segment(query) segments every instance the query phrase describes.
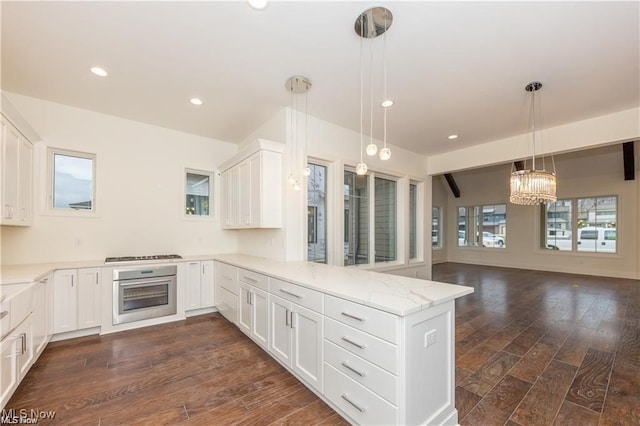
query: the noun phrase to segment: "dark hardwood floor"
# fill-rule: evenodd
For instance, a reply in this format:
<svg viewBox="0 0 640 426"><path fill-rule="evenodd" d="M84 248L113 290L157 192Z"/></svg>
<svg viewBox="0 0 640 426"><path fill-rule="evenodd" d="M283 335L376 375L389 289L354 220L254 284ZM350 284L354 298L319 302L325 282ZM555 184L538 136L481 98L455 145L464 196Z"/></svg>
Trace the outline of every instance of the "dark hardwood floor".
<svg viewBox="0 0 640 426"><path fill-rule="evenodd" d="M594 277L447 263L434 266L433 280L473 286L476 292L456 301L456 404L461 425L640 425L640 281ZM16 392L6 408L57 412L54 421L41 420L40 424L173 424L178 423L209 424L321 424L325 425L346 424L341 418L242 333L217 314L209 314L174 323L103 336L92 336L49 344Z"/></svg>

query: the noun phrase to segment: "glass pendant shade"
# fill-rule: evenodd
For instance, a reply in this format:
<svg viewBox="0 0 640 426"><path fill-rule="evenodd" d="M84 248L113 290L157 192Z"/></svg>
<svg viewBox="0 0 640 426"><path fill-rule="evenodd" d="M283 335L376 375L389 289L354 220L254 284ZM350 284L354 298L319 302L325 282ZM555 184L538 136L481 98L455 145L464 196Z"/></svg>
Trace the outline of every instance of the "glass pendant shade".
<svg viewBox="0 0 640 426"><path fill-rule="evenodd" d="M372 156L376 155L377 151L377 145L376 145L372 143L368 145L367 144L366 151L367 155Z"/></svg>
<svg viewBox="0 0 640 426"><path fill-rule="evenodd" d="M294 174L292 173L290 173L288 177L288 181L290 184L294 184L296 182L296 178Z"/></svg>
<svg viewBox="0 0 640 426"><path fill-rule="evenodd" d="M510 180L510 190L511 188L510 202L515 204L524 205L535 205L557 201L556 192L556 177L554 173L542 170L521 170L512 172Z"/></svg>
<svg viewBox="0 0 640 426"><path fill-rule="evenodd" d="M308 177L311 173L311 169L309 167L305 167L302 172L305 177Z"/></svg>
<svg viewBox="0 0 640 426"><path fill-rule="evenodd" d="M364 175L367 173L368 169L367 165L364 163L358 163L356 167L356 171L357 175Z"/></svg>
<svg viewBox="0 0 640 426"><path fill-rule="evenodd" d="M293 190L298 191L302 190L301 189L300 183L296 180L293 184Z"/></svg>
<svg viewBox="0 0 640 426"><path fill-rule="evenodd" d="M391 151L389 148L385 147L380 150L379 156L381 160L389 160L391 157Z"/></svg>

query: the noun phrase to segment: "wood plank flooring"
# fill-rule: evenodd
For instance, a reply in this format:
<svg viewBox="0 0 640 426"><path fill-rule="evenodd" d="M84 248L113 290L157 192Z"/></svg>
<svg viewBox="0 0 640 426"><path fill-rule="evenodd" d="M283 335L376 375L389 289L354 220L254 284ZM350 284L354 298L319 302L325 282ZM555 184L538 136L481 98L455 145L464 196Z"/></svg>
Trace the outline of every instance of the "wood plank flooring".
<svg viewBox="0 0 640 426"><path fill-rule="evenodd" d="M473 286L476 292L456 301L456 404L461 425L640 425L640 281L446 263L434 266L433 280ZM5 408L56 411L55 420L41 420L39 424L121 425L126 424L256 424L342 425L346 422L238 330L216 313L163 325L103 336L92 336L49 344Z"/></svg>

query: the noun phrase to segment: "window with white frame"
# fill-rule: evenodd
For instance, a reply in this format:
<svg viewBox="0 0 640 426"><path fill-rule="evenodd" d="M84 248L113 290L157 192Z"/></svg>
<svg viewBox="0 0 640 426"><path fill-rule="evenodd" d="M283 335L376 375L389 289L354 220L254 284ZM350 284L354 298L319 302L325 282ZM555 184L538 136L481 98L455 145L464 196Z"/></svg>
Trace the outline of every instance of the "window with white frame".
<svg viewBox="0 0 640 426"><path fill-rule="evenodd" d="M436 206L432 206L432 230L431 234L432 248L440 248L441 246L440 232L441 228L440 219L441 215L440 214L440 207Z"/></svg>
<svg viewBox="0 0 640 426"><path fill-rule="evenodd" d="M213 172L201 171L200 170L186 169L185 188L185 215L190 216L210 217L213 216Z"/></svg>
<svg viewBox="0 0 640 426"><path fill-rule="evenodd" d="M541 247L555 250L600 253L617 253L617 196L604 196L602 197L590 197L571 199L564 199L548 204L543 210L541 228L545 234L541 240Z"/></svg>
<svg viewBox="0 0 640 426"><path fill-rule="evenodd" d="M95 166L96 154L91 154L51 148L49 152L49 192L48 197L50 209L61 211L76 211L95 212Z"/></svg>
<svg viewBox="0 0 640 426"><path fill-rule="evenodd" d="M388 262L397 260L397 181L378 177L374 177L375 192L374 197L374 220L375 232L374 236L375 244L375 262Z"/></svg>
<svg viewBox="0 0 640 426"><path fill-rule="evenodd" d="M323 165L309 162L308 166L311 172L307 180L307 260L312 262L323 263L327 263L327 236L328 230L327 215L328 211L327 206L327 174L328 168Z"/></svg>
<svg viewBox="0 0 640 426"><path fill-rule="evenodd" d="M417 259L418 255L417 244L418 246L418 232L417 228L418 222L417 220L418 216L418 184L412 182L409 186L409 258L412 260Z"/></svg>
<svg viewBox="0 0 640 426"><path fill-rule="evenodd" d="M506 215L506 204L497 204L493 205L471 206L458 207L457 212L458 233L457 238L457 246L469 246L493 248L497 248L501 249L506 248L506 234L507 230Z"/></svg>
<svg viewBox="0 0 640 426"><path fill-rule="evenodd" d="M345 169L344 174L344 187L343 191L344 207L344 265L356 265L369 263L369 220L370 216L369 211L369 175L358 175L354 172Z"/></svg>

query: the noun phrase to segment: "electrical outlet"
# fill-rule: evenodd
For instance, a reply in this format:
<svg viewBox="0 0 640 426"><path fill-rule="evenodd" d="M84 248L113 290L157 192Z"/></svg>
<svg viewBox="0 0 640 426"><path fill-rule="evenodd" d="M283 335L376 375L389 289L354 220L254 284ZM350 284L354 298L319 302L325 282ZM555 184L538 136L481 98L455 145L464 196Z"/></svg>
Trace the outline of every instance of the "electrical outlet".
<svg viewBox="0 0 640 426"><path fill-rule="evenodd" d="M437 331L438 330L434 329L424 334L424 346L425 348L431 346L437 342Z"/></svg>

